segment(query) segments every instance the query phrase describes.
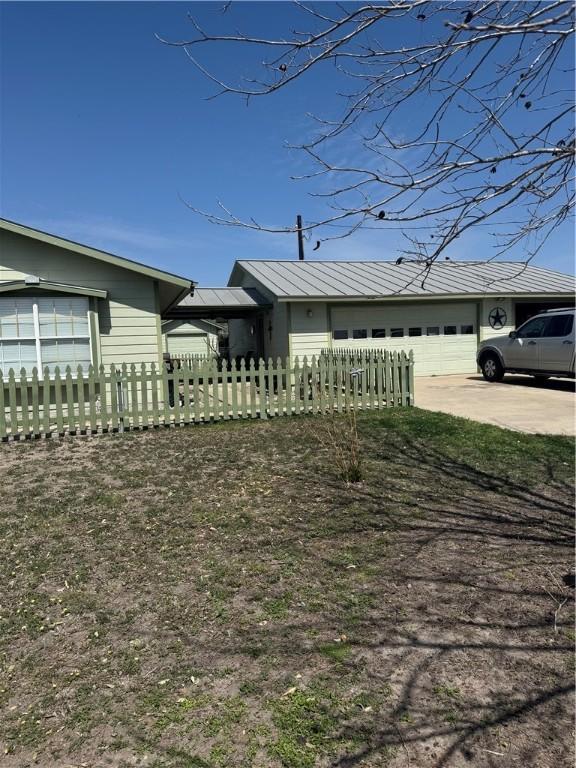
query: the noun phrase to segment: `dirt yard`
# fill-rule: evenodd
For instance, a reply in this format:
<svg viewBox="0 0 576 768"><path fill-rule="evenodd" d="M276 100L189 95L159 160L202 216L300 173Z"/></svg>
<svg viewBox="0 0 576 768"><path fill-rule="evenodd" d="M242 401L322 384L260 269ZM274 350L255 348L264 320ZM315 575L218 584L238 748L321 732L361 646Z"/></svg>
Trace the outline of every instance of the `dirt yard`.
<svg viewBox="0 0 576 768"><path fill-rule="evenodd" d="M363 482L348 486L336 473L333 451L317 442L323 424L317 417L0 446L1 519L0 694L0 762L7 768L19 767L290 768L424 768L438 766L566 768L573 766L573 591L564 582L572 567L573 443L569 438L523 435L414 409L361 417Z"/></svg>

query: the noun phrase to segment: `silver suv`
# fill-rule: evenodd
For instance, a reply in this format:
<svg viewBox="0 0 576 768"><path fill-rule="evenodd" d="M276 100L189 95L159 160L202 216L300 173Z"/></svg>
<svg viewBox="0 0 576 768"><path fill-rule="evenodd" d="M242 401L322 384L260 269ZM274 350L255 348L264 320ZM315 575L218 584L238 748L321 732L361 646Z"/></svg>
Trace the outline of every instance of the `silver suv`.
<svg viewBox="0 0 576 768"><path fill-rule="evenodd" d="M530 374L540 378L546 378L551 376L575 378L575 312L574 308L550 310L540 313L527 321L515 331L510 332L508 336L496 337L484 340L478 348L477 361L485 379L490 382L501 381L505 373L519 373Z"/></svg>

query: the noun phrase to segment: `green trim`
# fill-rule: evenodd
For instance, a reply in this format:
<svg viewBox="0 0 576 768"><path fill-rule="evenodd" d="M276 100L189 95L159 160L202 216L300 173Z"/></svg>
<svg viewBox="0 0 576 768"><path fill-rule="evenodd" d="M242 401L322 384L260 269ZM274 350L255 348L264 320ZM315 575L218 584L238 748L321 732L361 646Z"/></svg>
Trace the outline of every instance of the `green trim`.
<svg viewBox="0 0 576 768"><path fill-rule="evenodd" d="M193 281L165 271L152 268L135 261L106 252L38 230L4 219L0 219L0 228L30 238L58 247L93 258L112 265L138 272L149 277L173 284L189 290L197 283Z"/></svg>
<svg viewBox="0 0 576 768"><path fill-rule="evenodd" d="M12 292L26 290L32 291L38 290L65 293L89 296L99 298L107 298L107 291L103 290L80 286L51 282L40 279L39 282L28 282L25 280L21 280L5 282L0 283L0 293Z"/></svg>
<svg viewBox="0 0 576 768"><path fill-rule="evenodd" d="M99 328L98 319L97 300L95 297L91 297L89 301L89 309L88 313L90 337L91 338L92 362L95 368L98 369L101 356Z"/></svg>
<svg viewBox="0 0 576 768"><path fill-rule="evenodd" d="M288 344L288 356L291 362L293 358L292 352L293 348L292 339L292 320L291 305L289 302L287 305L287 322Z"/></svg>
<svg viewBox="0 0 576 768"><path fill-rule="evenodd" d="M162 370L164 349L163 342L162 321L161 314L159 290L158 280L154 280L154 300L156 315L157 341L158 353L158 360L159 370Z"/></svg>

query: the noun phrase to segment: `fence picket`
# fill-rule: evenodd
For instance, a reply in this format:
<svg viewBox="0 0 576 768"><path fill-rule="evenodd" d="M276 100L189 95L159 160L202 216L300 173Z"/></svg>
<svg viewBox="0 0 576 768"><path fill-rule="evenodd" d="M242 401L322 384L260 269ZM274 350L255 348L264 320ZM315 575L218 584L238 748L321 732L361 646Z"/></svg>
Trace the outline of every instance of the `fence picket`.
<svg viewBox="0 0 576 768"><path fill-rule="evenodd" d="M0 440L5 440L8 435L6 423L5 402L6 404L5 391L5 385L2 372L0 369Z"/></svg>
<svg viewBox="0 0 576 768"><path fill-rule="evenodd" d="M96 405L96 392L95 369L91 364L88 369L88 382L89 404L89 413L91 434L96 434L98 427Z"/></svg>
<svg viewBox="0 0 576 768"><path fill-rule="evenodd" d="M235 359L232 359L230 367L231 395L231 413L232 419L238 419L238 373Z"/></svg>
<svg viewBox="0 0 576 768"><path fill-rule="evenodd" d="M242 357L240 365L241 389L241 414L242 418L247 418L247 403L246 380L246 368L245 361Z"/></svg>
<svg viewBox="0 0 576 768"><path fill-rule="evenodd" d="M256 386L256 373L255 362L253 358L251 358L249 366L250 410L250 414L251 418L257 418Z"/></svg>
<svg viewBox="0 0 576 768"><path fill-rule="evenodd" d="M220 407L219 384L219 378L218 363L216 359L214 359L211 366L212 390L213 394L212 399L212 410L214 421L220 421Z"/></svg>
<svg viewBox="0 0 576 768"><path fill-rule="evenodd" d="M289 361L251 360L249 365L223 362L219 372L216 360L184 362L170 373L164 365L160 370L153 364L148 368L145 364L106 368L89 366L86 374L80 365L74 372L68 366L63 377L58 367L52 377L47 367L41 381L35 368L28 374L23 368L18 376L11 368L6 379L0 374L0 439L45 435L50 436L54 430L61 435L114 430L123 431L124 427L141 428L176 425L242 418L252 419L353 409L371 410L386 407L411 406L414 402L414 353L384 351L362 352L352 354L324 354L317 358Z"/></svg>
<svg viewBox="0 0 576 768"><path fill-rule="evenodd" d="M174 423L177 427L181 425L180 388L180 383L181 369L178 367L174 367L173 371L169 375L172 382L172 401L171 405L174 416Z"/></svg>
<svg viewBox="0 0 576 768"><path fill-rule="evenodd" d="M203 422L210 422L210 407L209 384L209 370L208 363L205 361L202 366L202 375L203 397L203 406L204 410L203 415Z"/></svg>
<svg viewBox="0 0 576 768"><path fill-rule="evenodd" d="M119 427L119 414L118 391L118 377L116 368L112 363L110 371L110 395L111 417L111 427L113 431L117 431Z"/></svg>
<svg viewBox="0 0 576 768"><path fill-rule="evenodd" d="M228 392L228 368L226 360L222 360L221 367L221 380L222 398L221 396L222 404L222 412L224 420L229 420L230 416L228 399L229 401Z"/></svg>
<svg viewBox="0 0 576 768"><path fill-rule="evenodd" d="M62 382L60 374L60 370L58 366L55 367L54 382L55 399L56 419L56 427L58 435L63 435L64 431L63 420L62 395Z"/></svg>
<svg viewBox="0 0 576 768"><path fill-rule="evenodd" d="M268 360L266 377L268 397L268 413L270 417L274 417L278 415L277 408L278 377L272 358L271 357Z"/></svg>
<svg viewBox="0 0 576 768"><path fill-rule="evenodd" d="M194 422L198 424L201 420L201 407L200 388L199 384L200 380L200 365L198 360L194 360L192 364L192 375L193 381L192 386L193 394Z"/></svg>
<svg viewBox="0 0 576 768"><path fill-rule="evenodd" d="M44 368L42 393L43 401L43 431L46 437L52 434L51 422L51 384L50 375L48 367Z"/></svg>
<svg viewBox="0 0 576 768"><path fill-rule="evenodd" d="M71 435L76 433L76 421L74 403L75 400L74 395L74 384L72 376L72 371L70 366L67 366L65 373L66 412L66 417L68 432Z"/></svg>
<svg viewBox="0 0 576 768"><path fill-rule="evenodd" d="M152 414L152 425L154 428L158 428L160 423L159 404L159 383L156 363L152 362L150 369L151 402Z"/></svg>
<svg viewBox="0 0 576 768"><path fill-rule="evenodd" d="M34 437L39 437L40 435L39 401L39 388L38 371L36 367L34 367L32 373L31 389L32 411L32 433ZM2 391L2 385L0 380L0 391ZM0 408L2 408L2 404L0 404Z"/></svg>
<svg viewBox="0 0 576 768"><path fill-rule="evenodd" d="M289 358L286 358L285 365L285 415L290 416L292 415L293 403L293 374L292 372Z"/></svg>

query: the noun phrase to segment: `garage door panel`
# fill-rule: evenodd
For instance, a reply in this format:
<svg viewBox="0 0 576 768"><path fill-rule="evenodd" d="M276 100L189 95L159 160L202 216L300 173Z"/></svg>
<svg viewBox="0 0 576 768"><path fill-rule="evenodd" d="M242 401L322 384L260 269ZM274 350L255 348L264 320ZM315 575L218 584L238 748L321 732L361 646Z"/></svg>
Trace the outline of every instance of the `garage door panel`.
<svg viewBox="0 0 576 768"><path fill-rule="evenodd" d="M367 307L333 307L332 312L332 330L346 330L350 338L332 341L334 348L386 349L392 351L413 350L415 359L415 376L476 372L477 328L477 308L475 302L419 306ZM352 332L356 329L367 329L368 339L352 339ZM390 336L391 328L403 328L404 336L396 338ZM385 329L385 338L372 338L372 329ZM421 328L423 336L408 336L409 328ZM444 335L446 326L456 326L457 334ZM439 329L439 335L426 335L428 327ZM465 326L472 326L473 334L461 332Z"/></svg>
<svg viewBox="0 0 576 768"><path fill-rule="evenodd" d="M189 354L202 355L206 355L208 351L207 334L167 334L167 340L168 352L173 355L184 355Z"/></svg>

